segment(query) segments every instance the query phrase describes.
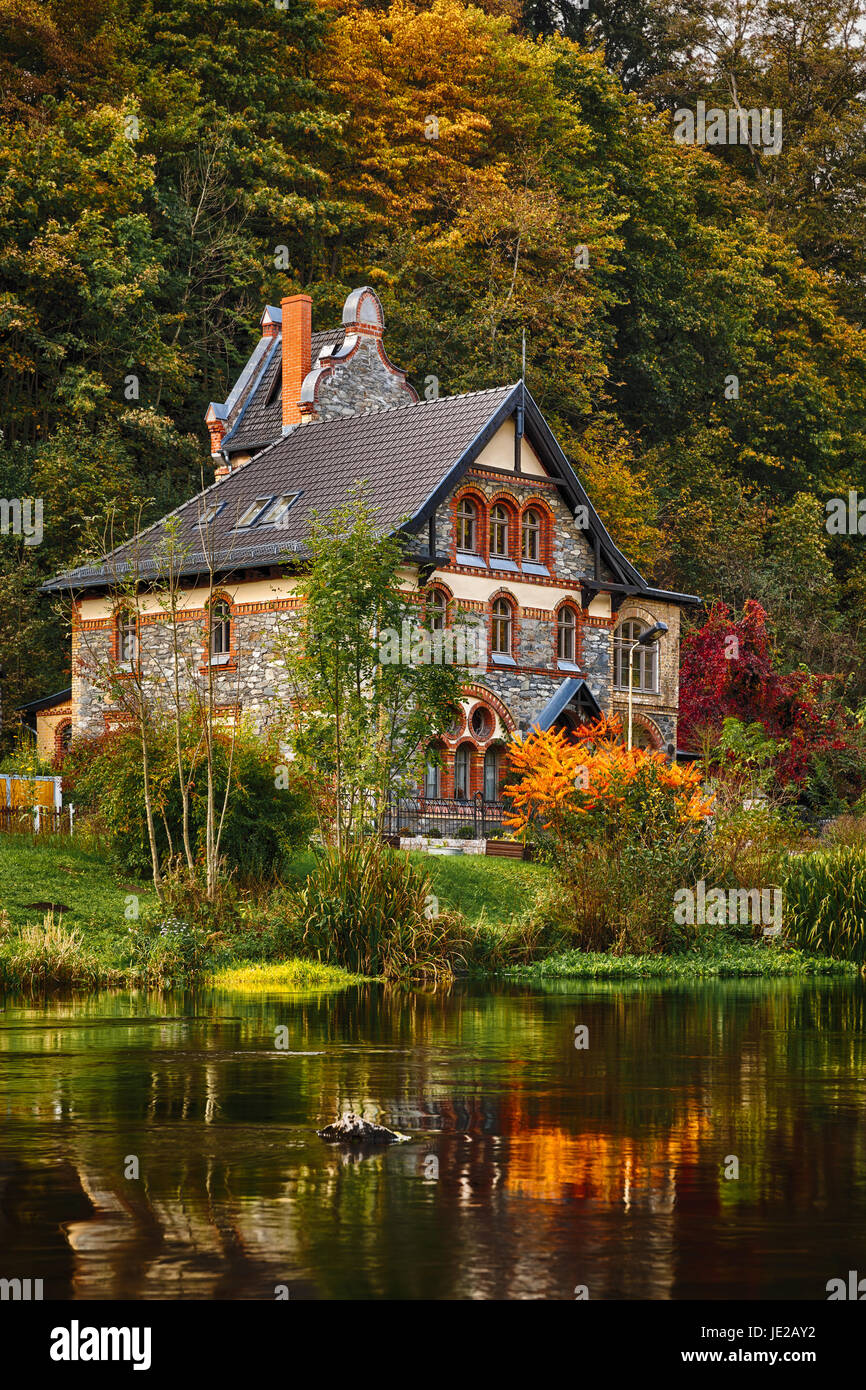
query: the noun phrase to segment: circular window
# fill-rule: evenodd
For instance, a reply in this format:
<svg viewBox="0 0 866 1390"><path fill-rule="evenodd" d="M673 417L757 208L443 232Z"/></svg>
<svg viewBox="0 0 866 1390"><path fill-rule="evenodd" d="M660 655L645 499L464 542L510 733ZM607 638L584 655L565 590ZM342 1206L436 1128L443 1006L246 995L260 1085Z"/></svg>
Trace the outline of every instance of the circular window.
<svg viewBox="0 0 866 1390"><path fill-rule="evenodd" d="M472 712L470 719L470 729L475 738L483 740L489 737L493 729L493 718L489 710L482 705L477 705Z"/></svg>
<svg viewBox="0 0 866 1390"><path fill-rule="evenodd" d="M458 706L454 706L450 717L444 731L449 737L456 737L462 729L463 725L463 712L462 708Z"/></svg>

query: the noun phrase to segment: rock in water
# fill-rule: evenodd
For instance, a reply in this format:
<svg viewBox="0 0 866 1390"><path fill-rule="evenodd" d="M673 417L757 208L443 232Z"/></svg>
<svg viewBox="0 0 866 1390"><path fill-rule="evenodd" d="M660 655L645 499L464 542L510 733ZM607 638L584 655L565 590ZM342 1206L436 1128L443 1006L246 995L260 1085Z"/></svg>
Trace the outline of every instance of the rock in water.
<svg viewBox="0 0 866 1390"><path fill-rule="evenodd" d="M326 1142L362 1145L380 1145L407 1141L408 1137L385 1127L367 1121L353 1112L344 1112L339 1119L316 1133Z"/></svg>

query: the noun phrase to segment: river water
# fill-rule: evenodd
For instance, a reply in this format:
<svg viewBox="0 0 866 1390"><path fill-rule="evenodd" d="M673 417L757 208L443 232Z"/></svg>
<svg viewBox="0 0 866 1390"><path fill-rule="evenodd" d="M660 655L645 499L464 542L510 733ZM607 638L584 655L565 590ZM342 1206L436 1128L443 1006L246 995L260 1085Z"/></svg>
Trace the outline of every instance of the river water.
<svg viewBox="0 0 866 1390"><path fill-rule="evenodd" d="M45 1298L374 1299L589 1299L826 1299L827 1280L866 1270L866 993L861 982L763 980L679 985L561 982L544 986L460 984L447 994L396 991L377 985L320 993L101 994L83 999L0 999L0 1278L42 1278ZM409 1135L409 1141L362 1157L325 1145L314 1131L349 1107Z"/></svg>

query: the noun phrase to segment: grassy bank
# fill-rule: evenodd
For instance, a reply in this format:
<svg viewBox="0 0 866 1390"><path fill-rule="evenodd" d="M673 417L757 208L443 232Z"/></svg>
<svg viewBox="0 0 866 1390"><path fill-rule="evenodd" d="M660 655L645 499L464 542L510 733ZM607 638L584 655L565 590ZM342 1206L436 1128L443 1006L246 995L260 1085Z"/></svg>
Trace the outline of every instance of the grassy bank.
<svg viewBox="0 0 866 1390"><path fill-rule="evenodd" d="M852 962L811 955L800 950L763 942L714 946L708 943L703 949L677 955L616 956L570 950L528 965L501 972L508 978L529 982L560 979L683 979L814 976L857 976L860 968Z"/></svg>
<svg viewBox="0 0 866 1390"><path fill-rule="evenodd" d="M152 886L131 880L102 853L75 840L0 835L0 987L41 989L61 985L91 989L142 983L131 956L129 908L134 899L141 914L157 906ZM520 940L520 915L526 916L549 871L539 864L476 856L413 856L428 874L441 909L458 909L488 946L478 968L509 979L532 981L583 979L686 979L857 974L857 966L775 943L738 944L723 936L707 937L696 949L680 955L617 956L571 950L548 956L531 965L510 966L508 953L499 944ZM215 985L229 989L339 989L360 979L334 966L298 958L297 940L286 936L280 896L263 894L258 901L242 900L234 928L220 931L209 975ZM315 863L312 853L296 857L286 886L299 887Z"/></svg>

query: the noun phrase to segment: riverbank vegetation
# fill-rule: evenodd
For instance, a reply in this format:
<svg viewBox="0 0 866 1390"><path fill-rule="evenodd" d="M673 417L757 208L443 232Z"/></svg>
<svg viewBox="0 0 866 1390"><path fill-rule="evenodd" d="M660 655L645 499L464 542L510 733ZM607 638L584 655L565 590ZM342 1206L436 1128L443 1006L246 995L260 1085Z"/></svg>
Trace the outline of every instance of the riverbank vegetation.
<svg viewBox="0 0 866 1390"><path fill-rule="evenodd" d="M251 988L326 988L353 983L359 973L343 969L328 950L316 957L292 908L318 859L310 850L297 855L283 884L225 895L216 912L197 910L181 895L168 913L147 883L129 879L104 846L81 838L0 836L0 986L31 989L163 986L213 981L221 986ZM549 865L473 856L442 858L415 853L410 859L413 876L452 924L452 972L474 975L504 974L507 978L699 978L708 975L776 975L848 972L857 966L825 956L825 941L752 940L751 928L706 927L691 933L691 943L668 953L634 954L582 950L563 915L556 877ZM410 972L415 979L442 979L446 973L438 956L435 970ZM791 862L796 869L811 857L804 854ZM381 852L396 861L399 856L383 847ZM34 883L46 896L37 900Z"/></svg>

